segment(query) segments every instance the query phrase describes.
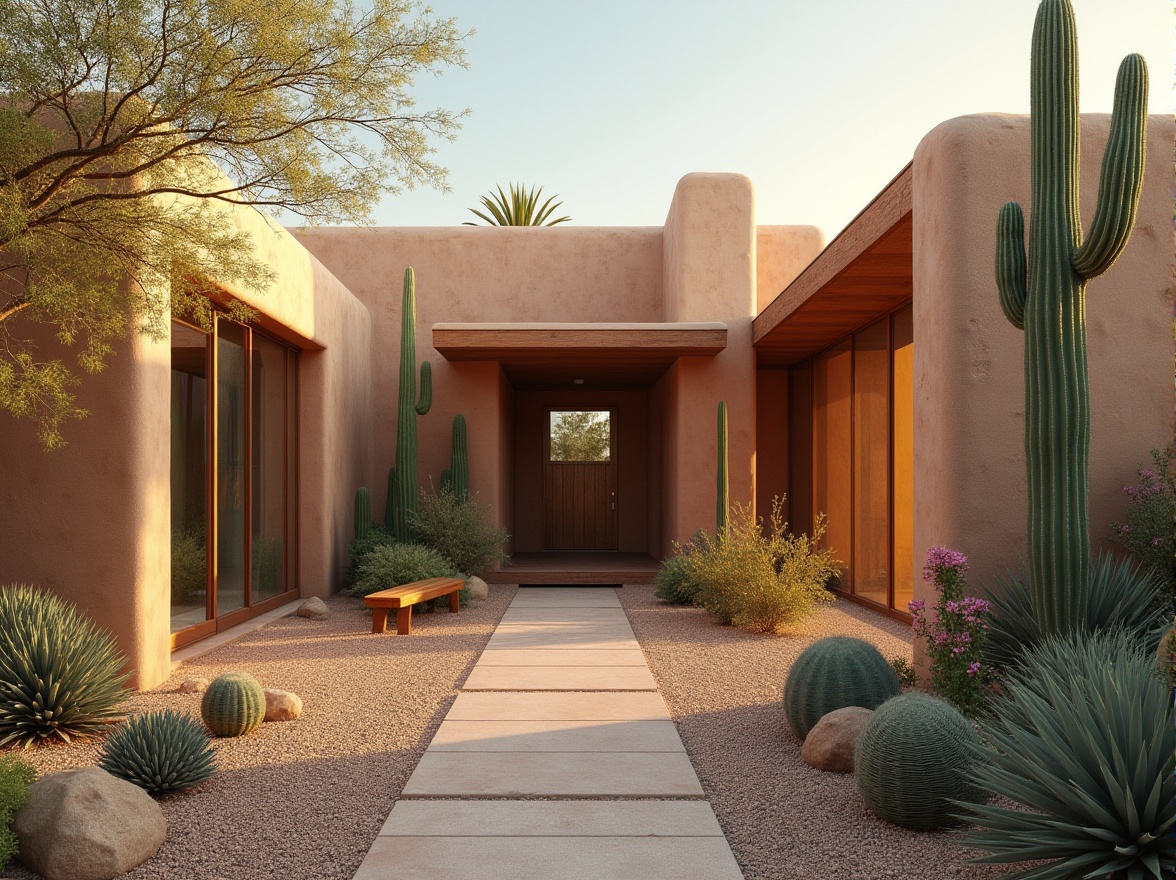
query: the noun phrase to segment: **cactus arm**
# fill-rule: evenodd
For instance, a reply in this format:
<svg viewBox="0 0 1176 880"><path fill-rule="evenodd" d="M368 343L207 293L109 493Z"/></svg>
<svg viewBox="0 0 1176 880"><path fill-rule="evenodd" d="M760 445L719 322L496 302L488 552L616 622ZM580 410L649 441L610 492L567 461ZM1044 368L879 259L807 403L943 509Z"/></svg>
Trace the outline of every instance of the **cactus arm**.
<svg viewBox="0 0 1176 880"><path fill-rule="evenodd" d="M1027 263L1024 236L1024 221L1021 206L1016 202L1007 202L1001 209L998 217L996 245L996 279L1002 310L1011 324L1018 329L1024 330L1024 316L1027 293Z"/></svg>
<svg viewBox="0 0 1176 880"><path fill-rule="evenodd" d="M423 361L420 367L420 396L415 408L416 413L420 415L424 415L428 413L431 407L432 399L431 364L427 361Z"/></svg>
<svg viewBox="0 0 1176 880"><path fill-rule="evenodd" d="M1138 53L1123 58L1117 77L1110 133L1101 168L1098 199L1091 227L1085 240L1072 256L1071 263L1075 272L1085 279L1094 278L1109 269L1125 247L1134 225L1140 198L1145 161L1146 113L1148 86L1148 73L1145 61Z"/></svg>

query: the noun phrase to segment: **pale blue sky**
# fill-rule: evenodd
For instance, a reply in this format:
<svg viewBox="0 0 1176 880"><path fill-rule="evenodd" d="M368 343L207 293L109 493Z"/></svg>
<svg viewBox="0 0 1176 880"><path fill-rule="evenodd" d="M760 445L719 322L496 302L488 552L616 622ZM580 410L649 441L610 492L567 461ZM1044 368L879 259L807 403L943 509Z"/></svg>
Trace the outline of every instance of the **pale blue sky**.
<svg viewBox="0 0 1176 880"><path fill-rule="evenodd" d="M466 210L495 185L516 181L544 186L545 194L558 194L575 225L662 225L677 179L692 170L746 173L755 185L759 224L818 224L831 239L910 159L919 140L940 121L963 114L991 111L1028 113L1030 36L1037 0L549 0L431 0L434 11L478 32L466 41L469 69L421 79L414 89L419 105L471 110L455 143L438 142L436 159L450 170L450 194L424 188L385 199L374 217L378 225L455 225L475 218ZM1173 12L1168 0L1073 0L1079 35L1082 112L1109 112L1118 62L1134 50L1146 56L1151 74L1151 113L1172 112Z"/></svg>

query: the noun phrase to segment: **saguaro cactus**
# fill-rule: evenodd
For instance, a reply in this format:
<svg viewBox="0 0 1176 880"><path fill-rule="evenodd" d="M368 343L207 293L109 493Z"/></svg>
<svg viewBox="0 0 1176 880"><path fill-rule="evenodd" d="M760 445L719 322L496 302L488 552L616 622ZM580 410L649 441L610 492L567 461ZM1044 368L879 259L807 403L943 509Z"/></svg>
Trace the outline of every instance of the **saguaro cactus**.
<svg viewBox="0 0 1176 880"><path fill-rule="evenodd" d="M420 398L414 405L413 401L416 394L415 297L415 274L410 266L405 271L403 288L397 430L394 468L390 469L385 525L391 528L397 540L408 540L409 515L417 510L419 494L417 474L417 416L426 414L430 409L432 396L431 367L428 361L420 363Z"/></svg>
<svg viewBox="0 0 1176 880"><path fill-rule="evenodd" d="M717 534L721 537L727 525L729 507L730 503L729 490L728 445L728 429L727 406L724 400L718 403L717 424L718 453L716 518Z"/></svg>
<svg viewBox="0 0 1176 880"><path fill-rule="evenodd" d="M454 494L460 500L465 500L468 496L469 475L468 466L466 421L464 415L456 414L453 419L452 430L452 446L450 474L451 483Z"/></svg>
<svg viewBox="0 0 1176 880"><path fill-rule="evenodd" d="M363 486L356 490L354 517L354 532L353 537L356 541L366 536L369 532L372 524L370 491Z"/></svg>
<svg viewBox="0 0 1176 880"><path fill-rule="evenodd" d="M1118 70L1110 134L1102 165L1097 204L1090 231L1083 241L1078 198L1080 178L1077 51L1074 18L1069 0L1042 0L1036 15L1031 56L1031 216L1027 262L1022 208L1012 201L1000 209L997 226L996 277L1002 309L1010 322L1025 333L1025 442L1028 482L1028 531L1029 581L1034 614L1044 634L1074 631L1084 622L1089 591L1088 476L1090 413L1085 320L1086 282L1107 270L1124 249L1134 224L1140 196L1145 155L1147 68L1140 54L1127 55Z"/></svg>

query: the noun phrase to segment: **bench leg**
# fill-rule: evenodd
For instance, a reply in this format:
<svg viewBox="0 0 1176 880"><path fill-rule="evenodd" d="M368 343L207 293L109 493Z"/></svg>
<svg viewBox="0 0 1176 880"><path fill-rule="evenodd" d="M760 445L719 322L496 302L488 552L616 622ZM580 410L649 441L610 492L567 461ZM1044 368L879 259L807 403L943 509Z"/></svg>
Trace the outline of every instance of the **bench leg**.
<svg viewBox="0 0 1176 880"><path fill-rule="evenodd" d="M400 635L407 635L411 633L412 606L409 605L404 607L397 609L397 633Z"/></svg>
<svg viewBox="0 0 1176 880"><path fill-rule="evenodd" d="M450 593L450 613L459 613L460 609L460 597L458 592Z"/></svg>
<svg viewBox="0 0 1176 880"><path fill-rule="evenodd" d="M388 613L388 609L384 608L373 608L372 633L384 633L386 630L386 625Z"/></svg>

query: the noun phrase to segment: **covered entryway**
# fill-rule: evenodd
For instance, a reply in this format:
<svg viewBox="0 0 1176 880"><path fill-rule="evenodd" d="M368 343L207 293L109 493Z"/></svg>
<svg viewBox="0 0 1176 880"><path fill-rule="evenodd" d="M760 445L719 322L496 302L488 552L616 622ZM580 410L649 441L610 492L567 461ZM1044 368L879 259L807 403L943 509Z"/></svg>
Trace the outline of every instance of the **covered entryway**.
<svg viewBox="0 0 1176 880"><path fill-rule="evenodd" d="M618 550L616 461L613 410L550 408L546 409L543 467L543 546L545 550Z"/></svg>

